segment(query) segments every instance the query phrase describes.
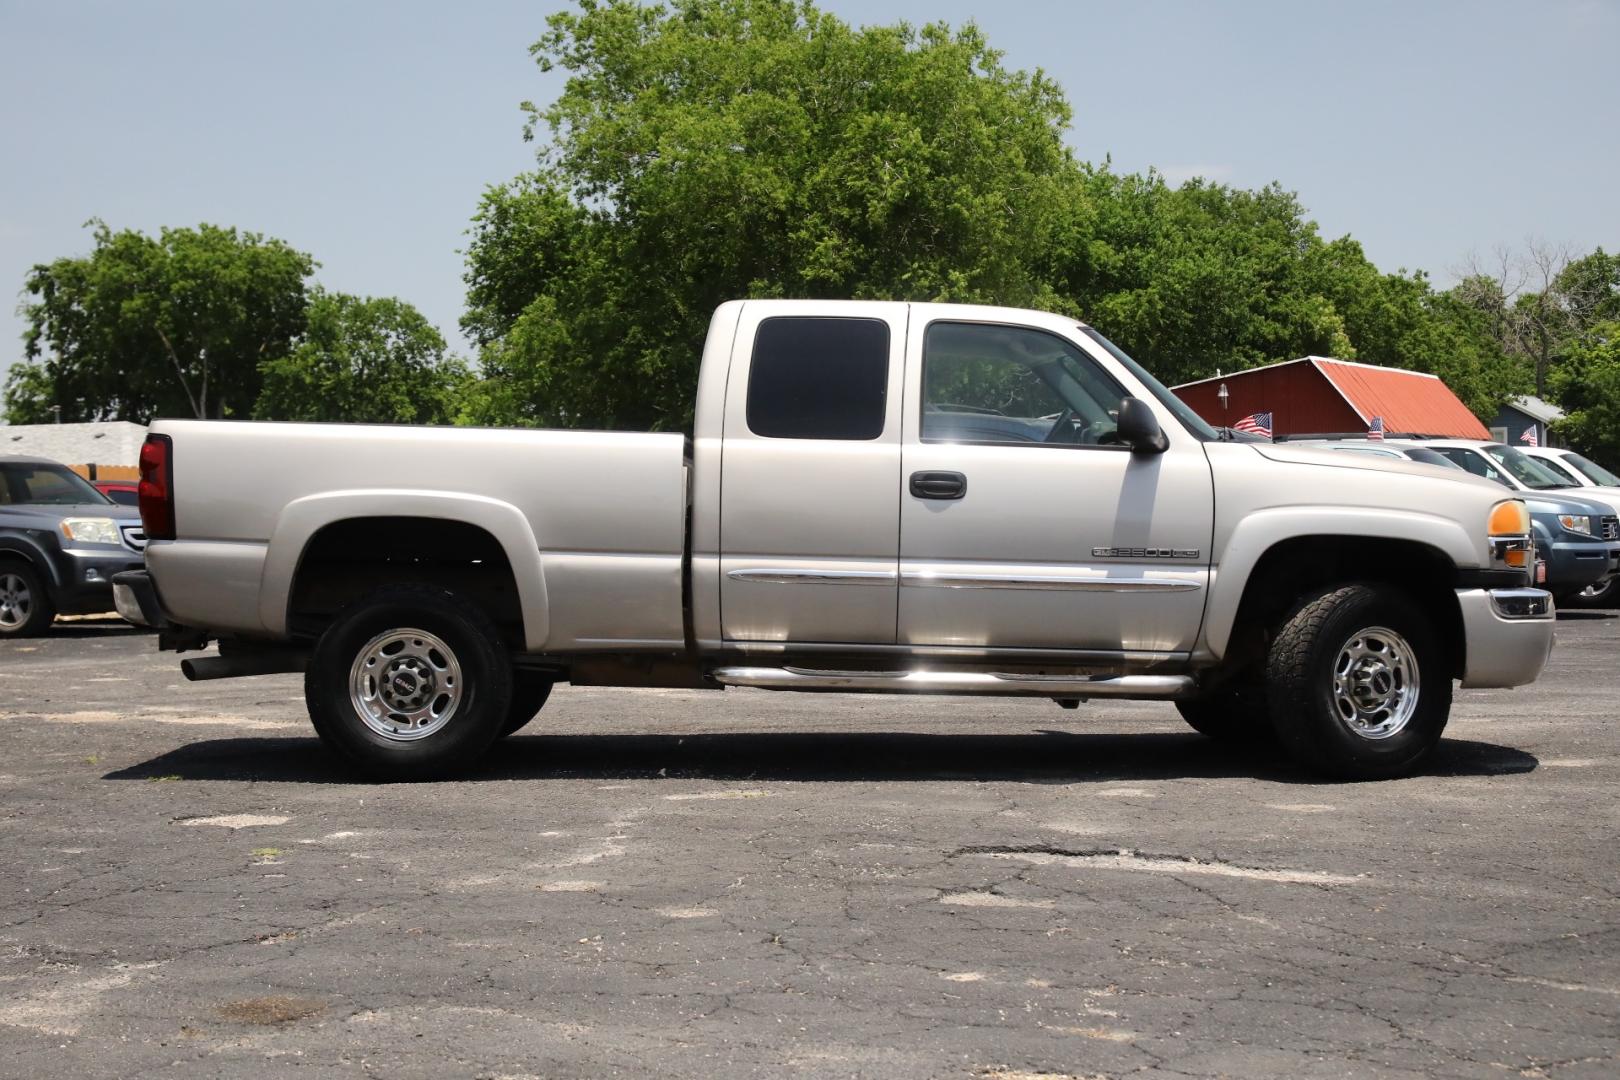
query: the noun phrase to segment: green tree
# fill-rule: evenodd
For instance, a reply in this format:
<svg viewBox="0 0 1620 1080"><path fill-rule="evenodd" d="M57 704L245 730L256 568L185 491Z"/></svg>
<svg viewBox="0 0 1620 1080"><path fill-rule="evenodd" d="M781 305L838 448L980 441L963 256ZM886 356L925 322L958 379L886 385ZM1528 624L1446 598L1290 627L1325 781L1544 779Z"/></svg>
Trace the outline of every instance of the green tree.
<svg viewBox="0 0 1620 1080"><path fill-rule="evenodd" d="M63 258L33 267L25 282L25 363L13 370L6 387L7 415L15 421L33 418L59 404L63 421L111 418L145 422L156 416L221 417L247 414L259 394L261 361L284 353L304 326L305 281L316 265L310 257L277 240L210 225L162 230L156 239L133 230L112 231L104 222L92 221L94 247L88 256Z"/></svg>
<svg viewBox="0 0 1620 1080"><path fill-rule="evenodd" d="M976 29L879 27L856 30L809 4L783 0L674 0L670 6L643 7L629 0L582 0L578 11L554 15L533 51L542 68L563 67L571 76L561 97L547 109L530 106L530 134L543 127L552 135L535 173L487 193L474 224L468 258L469 310L464 326L480 345L487 380L478 397L494 421L677 428L689 421L697 361L712 308L731 297L884 297L1069 306L1049 281L1083 193L1063 137L1070 111L1058 87L1043 75L1007 71Z"/></svg>
<svg viewBox="0 0 1620 1080"><path fill-rule="evenodd" d="M364 298L316 289L308 305L306 330L288 354L262 363L263 386L253 411L256 419L434 424L455 420L470 373L461 361L447 357L444 337L412 305L393 298Z"/></svg>
<svg viewBox="0 0 1620 1080"><path fill-rule="evenodd" d="M1620 320L1596 324L1568 347L1564 360L1553 372L1553 387L1567 415L1554 425L1554 430L1579 450L1612 466L1620 461Z"/></svg>

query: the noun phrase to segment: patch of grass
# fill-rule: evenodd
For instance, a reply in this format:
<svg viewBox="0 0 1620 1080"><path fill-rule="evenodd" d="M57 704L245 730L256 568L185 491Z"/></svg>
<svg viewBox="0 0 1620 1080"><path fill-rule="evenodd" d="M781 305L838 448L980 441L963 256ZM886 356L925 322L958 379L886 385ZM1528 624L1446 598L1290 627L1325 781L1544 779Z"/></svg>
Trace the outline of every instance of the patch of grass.
<svg viewBox="0 0 1620 1080"><path fill-rule="evenodd" d="M148 782L155 783L177 782L183 779L179 774L169 774L165 775L148 777Z"/></svg>
<svg viewBox="0 0 1620 1080"><path fill-rule="evenodd" d="M100 764L101 758L97 752L86 756L82 759L84 763L91 766L95 766Z"/></svg>
<svg viewBox="0 0 1620 1080"><path fill-rule="evenodd" d="M271 847L254 848L252 853L255 857L262 858L273 858L279 856L283 853L282 849Z"/></svg>

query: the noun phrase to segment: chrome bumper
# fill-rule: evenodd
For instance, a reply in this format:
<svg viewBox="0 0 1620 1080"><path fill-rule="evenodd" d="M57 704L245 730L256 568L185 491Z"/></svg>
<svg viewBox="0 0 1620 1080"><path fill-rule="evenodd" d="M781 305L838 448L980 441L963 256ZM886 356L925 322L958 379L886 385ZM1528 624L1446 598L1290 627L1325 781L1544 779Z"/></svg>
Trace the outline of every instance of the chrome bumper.
<svg viewBox="0 0 1620 1080"><path fill-rule="evenodd" d="M1546 664L1554 640L1555 610L1550 592L1532 588L1506 588L1502 589L1460 589L1456 591L1465 635L1465 663L1461 683L1463 688L1498 688L1522 685L1536 680Z"/></svg>

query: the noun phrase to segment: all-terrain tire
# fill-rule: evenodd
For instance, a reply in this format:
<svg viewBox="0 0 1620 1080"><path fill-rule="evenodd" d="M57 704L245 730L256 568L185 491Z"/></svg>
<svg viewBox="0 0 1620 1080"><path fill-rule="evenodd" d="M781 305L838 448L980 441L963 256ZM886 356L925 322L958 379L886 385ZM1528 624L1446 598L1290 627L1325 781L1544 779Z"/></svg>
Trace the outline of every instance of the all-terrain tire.
<svg viewBox="0 0 1620 1080"><path fill-rule="evenodd" d="M505 728L512 695L512 669L497 628L481 608L449 590L425 585L400 585L381 588L344 609L320 637L305 674L305 697L311 718L321 739L371 779L390 781L430 779L455 774L474 764Z"/></svg>
<svg viewBox="0 0 1620 1080"><path fill-rule="evenodd" d="M1392 587L1357 583L1330 588L1302 599L1278 630L1268 652L1265 681L1272 726L1285 749L1300 763L1317 772L1347 780L1380 779L1407 774L1432 752L1446 727L1452 696L1451 673L1430 618Z"/></svg>
<svg viewBox="0 0 1620 1080"><path fill-rule="evenodd" d="M551 678L540 673L530 671L514 670L512 693L505 725L500 734L501 738L515 733L536 717L548 699L554 684Z"/></svg>
<svg viewBox="0 0 1620 1080"><path fill-rule="evenodd" d="M56 614L55 605L43 578L32 565L19 559L0 560L0 639L7 638L40 636L48 631Z"/></svg>

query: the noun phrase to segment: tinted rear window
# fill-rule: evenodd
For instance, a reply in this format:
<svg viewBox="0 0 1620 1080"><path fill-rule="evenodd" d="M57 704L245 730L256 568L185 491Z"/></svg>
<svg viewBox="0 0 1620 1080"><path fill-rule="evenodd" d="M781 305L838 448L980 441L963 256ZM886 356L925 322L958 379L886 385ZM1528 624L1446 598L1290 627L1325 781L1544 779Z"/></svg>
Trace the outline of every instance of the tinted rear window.
<svg viewBox="0 0 1620 1080"><path fill-rule="evenodd" d="M747 422L751 431L763 437L840 440L872 440L883 433L888 377L889 330L885 321L872 319L801 317L782 317L764 320L756 331L747 402Z"/></svg>

